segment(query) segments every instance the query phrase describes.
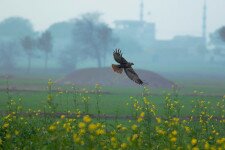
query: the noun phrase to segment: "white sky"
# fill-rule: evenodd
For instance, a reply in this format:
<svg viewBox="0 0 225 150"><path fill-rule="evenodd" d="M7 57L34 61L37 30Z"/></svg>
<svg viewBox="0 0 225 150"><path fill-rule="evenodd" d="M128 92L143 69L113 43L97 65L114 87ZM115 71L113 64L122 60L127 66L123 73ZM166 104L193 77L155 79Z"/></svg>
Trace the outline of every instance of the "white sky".
<svg viewBox="0 0 225 150"><path fill-rule="evenodd" d="M140 0L0 0L0 21L1 21L8 17L15 16L20 16L31 20L31 21L34 26L35 30L44 30L54 23L59 21L63 21L71 19L77 17L81 14L88 12L92 12L97 11L103 13L103 20L111 24L114 20L131 19L139 19L139 6ZM203 0L144 0L145 7L144 10L144 19L147 21L156 22L157 38L162 39L166 39L171 38L176 35L201 35L203 3ZM212 32L223 25L225 25L225 0L207 0L208 6L207 27L208 33Z"/></svg>

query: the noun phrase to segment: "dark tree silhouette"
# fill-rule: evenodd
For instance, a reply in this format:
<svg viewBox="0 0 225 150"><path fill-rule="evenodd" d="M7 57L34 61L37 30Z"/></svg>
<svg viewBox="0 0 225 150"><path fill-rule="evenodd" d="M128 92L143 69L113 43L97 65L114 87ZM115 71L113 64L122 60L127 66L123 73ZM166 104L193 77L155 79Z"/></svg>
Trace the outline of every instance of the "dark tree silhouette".
<svg viewBox="0 0 225 150"><path fill-rule="evenodd" d="M42 33L41 37L38 39L38 44L37 44L39 49L45 53L45 67L44 65L45 70L47 69L48 59L49 59L48 56L51 51L52 51L52 46L53 48L52 43L52 37L50 32L49 31L45 31L47 32Z"/></svg>
<svg viewBox="0 0 225 150"><path fill-rule="evenodd" d="M225 26L224 26L220 28L219 31L220 36L223 41L225 42Z"/></svg>
<svg viewBox="0 0 225 150"><path fill-rule="evenodd" d="M210 42L213 47L214 54L220 56L225 56L225 27L222 27L218 29L210 35Z"/></svg>
<svg viewBox="0 0 225 150"><path fill-rule="evenodd" d="M25 36L25 37L21 39L21 44L24 50L28 57L28 62L27 71L29 74L30 70L31 64L31 59L33 55L33 51L35 47L35 40L33 39L29 36Z"/></svg>
<svg viewBox="0 0 225 150"><path fill-rule="evenodd" d="M96 59L98 67L102 67L102 64L105 58L106 58L106 54L110 49L115 42L116 41L112 33L112 29L110 28L104 23L100 21L100 14L98 13L88 13L83 15L82 14L81 18L75 20L73 32L73 43L74 41L76 47L83 52L83 55L87 55L88 57Z"/></svg>

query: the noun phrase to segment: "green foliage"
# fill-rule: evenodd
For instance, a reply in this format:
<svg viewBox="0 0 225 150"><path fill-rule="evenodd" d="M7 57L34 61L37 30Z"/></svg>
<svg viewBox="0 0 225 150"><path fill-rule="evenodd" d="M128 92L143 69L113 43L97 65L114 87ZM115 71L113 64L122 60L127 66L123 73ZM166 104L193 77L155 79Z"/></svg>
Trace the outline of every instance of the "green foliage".
<svg viewBox="0 0 225 150"><path fill-rule="evenodd" d="M224 122L225 124L225 96L223 97L214 104L197 96L192 102L184 105L182 99L183 97L179 95L178 91L174 89L172 93L168 93L161 97L161 107L155 104L154 98L150 89L144 88L139 96L129 96L123 108L129 110L130 115L125 117L119 113L104 114L104 107L113 111L117 111L113 105L108 103L105 106L101 104L108 99L104 97L104 90L101 86L97 84L94 90L82 89L73 86L71 91L58 88L55 92L54 83L49 79L47 87L47 92L45 95L45 100L42 107L30 109L31 108L25 108L23 99L17 99L10 94L10 99L7 105L9 109L2 114L0 122L0 149L224 149L225 145ZM187 105L191 105L188 110L184 110ZM68 95L72 95L72 99L68 99ZM89 111L94 108L96 111ZM116 96L121 101L121 97ZM114 101L115 104L120 101ZM63 105L67 104L63 109ZM63 100L67 103L62 103Z"/></svg>

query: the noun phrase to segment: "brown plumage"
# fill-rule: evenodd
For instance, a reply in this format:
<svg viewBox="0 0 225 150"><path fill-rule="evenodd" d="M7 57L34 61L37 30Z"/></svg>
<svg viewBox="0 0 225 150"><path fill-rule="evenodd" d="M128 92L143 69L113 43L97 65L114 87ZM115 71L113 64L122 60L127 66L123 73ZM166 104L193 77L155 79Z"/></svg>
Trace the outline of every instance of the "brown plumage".
<svg viewBox="0 0 225 150"><path fill-rule="evenodd" d="M119 63L119 65L112 64L112 67L113 71L121 74L123 70L123 68L125 72L128 77L136 83L142 85L143 85L143 81L139 78L135 71L133 70L132 65L133 65L135 64L126 61L122 56L121 50L119 49L115 49L115 51L113 53L114 58L117 63Z"/></svg>
<svg viewBox="0 0 225 150"><path fill-rule="evenodd" d="M123 68L119 68L119 65L112 64L113 71L121 74L123 72Z"/></svg>

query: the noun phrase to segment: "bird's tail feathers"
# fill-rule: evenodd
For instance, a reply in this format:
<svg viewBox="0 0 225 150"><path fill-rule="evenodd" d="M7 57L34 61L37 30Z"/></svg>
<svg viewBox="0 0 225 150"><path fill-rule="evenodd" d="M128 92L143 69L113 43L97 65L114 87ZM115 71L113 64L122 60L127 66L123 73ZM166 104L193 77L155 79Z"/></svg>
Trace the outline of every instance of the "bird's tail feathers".
<svg viewBox="0 0 225 150"><path fill-rule="evenodd" d="M112 67L113 71L121 74L123 72L123 68L120 68L119 65L112 64Z"/></svg>

